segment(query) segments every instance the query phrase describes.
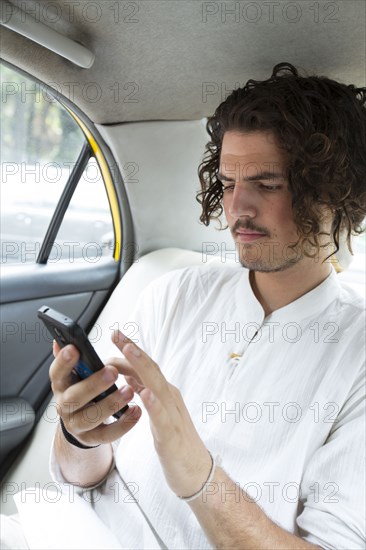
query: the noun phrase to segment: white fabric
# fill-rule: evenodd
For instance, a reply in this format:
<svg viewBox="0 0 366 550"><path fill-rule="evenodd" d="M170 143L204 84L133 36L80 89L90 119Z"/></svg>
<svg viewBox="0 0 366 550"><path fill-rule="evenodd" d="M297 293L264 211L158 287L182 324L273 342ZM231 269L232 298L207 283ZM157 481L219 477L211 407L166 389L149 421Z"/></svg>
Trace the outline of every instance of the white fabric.
<svg viewBox="0 0 366 550"><path fill-rule="evenodd" d="M324 282L311 292L265 318L263 310L252 292L247 269L214 267L186 267L167 274L152 283L143 292L131 320L138 323L138 343L159 365L167 379L179 388L199 433L212 454L221 456L223 467L230 477L255 498L266 514L283 528L327 549L364 549L365 485L364 458L365 448L363 307L360 297L345 285L341 286L334 271ZM158 548L164 545L171 549L212 547L188 505L176 497L167 486L155 451L145 411L137 426L122 439L115 455L117 468L103 485L94 490L94 510L119 540L120 548ZM121 482L121 476L163 542L154 535L136 503ZM234 352L243 356L238 360L229 356ZM61 484L62 478L54 467L54 474Z"/></svg>
<svg viewBox="0 0 366 550"><path fill-rule="evenodd" d="M94 550L101 550L105 549L114 550L120 548L119 543L114 535L95 514L86 500L77 494L69 493L61 494L60 489L57 485L54 489L35 488L32 497L29 490L17 493L14 497L19 512L22 528L30 550L61 550L65 549Z"/></svg>
<svg viewBox="0 0 366 550"><path fill-rule="evenodd" d="M9 550L13 549L20 550L28 550L29 547L25 538L19 516L19 514L10 515L6 515L0 514L0 546L1 550Z"/></svg>

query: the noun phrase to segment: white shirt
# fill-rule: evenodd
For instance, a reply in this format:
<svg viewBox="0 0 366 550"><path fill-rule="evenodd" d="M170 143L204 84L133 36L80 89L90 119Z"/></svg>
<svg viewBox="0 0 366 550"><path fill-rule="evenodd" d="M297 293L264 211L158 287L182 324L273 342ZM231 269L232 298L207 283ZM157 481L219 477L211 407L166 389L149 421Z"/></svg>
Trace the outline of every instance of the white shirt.
<svg viewBox="0 0 366 550"><path fill-rule="evenodd" d="M173 271L152 282L144 291L131 318L139 327L135 340L158 364L168 381L179 388L198 432L210 452L221 457L222 466L231 479L238 483L236 498L242 498L239 485L251 496L271 519L284 529L326 549L364 548L365 538L365 420L364 309L360 296L338 280L335 271L317 288L266 317L251 288L247 268L194 266ZM135 549L167 547L171 549L206 549L212 547L188 504L176 497L167 485L154 448L147 414L145 410L136 426L121 439L115 453L116 468L102 485L93 491L95 511L118 539L122 548ZM54 478L62 482L62 476L54 463ZM135 497L137 504L121 481L121 476ZM239 354L240 358L230 358L232 353Z"/></svg>

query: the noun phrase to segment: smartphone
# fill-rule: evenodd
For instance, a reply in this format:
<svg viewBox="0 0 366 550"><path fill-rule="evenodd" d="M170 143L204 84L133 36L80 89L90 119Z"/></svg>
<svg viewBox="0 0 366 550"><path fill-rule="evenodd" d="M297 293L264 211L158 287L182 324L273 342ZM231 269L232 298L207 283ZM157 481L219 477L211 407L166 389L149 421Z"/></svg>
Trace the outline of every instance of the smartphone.
<svg viewBox="0 0 366 550"><path fill-rule="evenodd" d="M84 379L101 369L105 367L91 344L85 332L75 321L63 314L46 306L42 306L37 313L38 316L43 322L52 336L61 348L69 344L76 346L80 354L79 362L74 366L74 371L80 379ZM110 388L93 399L93 402L97 402L117 390L117 386L114 383ZM112 415L118 419L128 410L129 406L127 405Z"/></svg>

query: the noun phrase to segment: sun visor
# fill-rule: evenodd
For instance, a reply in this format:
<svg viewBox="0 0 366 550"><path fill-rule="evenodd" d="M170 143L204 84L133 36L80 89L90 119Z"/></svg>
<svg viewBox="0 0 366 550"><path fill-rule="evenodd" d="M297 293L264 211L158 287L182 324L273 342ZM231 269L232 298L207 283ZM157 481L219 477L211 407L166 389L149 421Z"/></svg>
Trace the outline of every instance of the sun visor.
<svg viewBox="0 0 366 550"><path fill-rule="evenodd" d="M67 59L79 67L84 68L91 68L95 60L95 56L92 52L82 45L69 38L64 36L55 30L49 27L34 17L17 6L13 5L7 0L3 0L0 5L0 23L4 26L20 34Z"/></svg>

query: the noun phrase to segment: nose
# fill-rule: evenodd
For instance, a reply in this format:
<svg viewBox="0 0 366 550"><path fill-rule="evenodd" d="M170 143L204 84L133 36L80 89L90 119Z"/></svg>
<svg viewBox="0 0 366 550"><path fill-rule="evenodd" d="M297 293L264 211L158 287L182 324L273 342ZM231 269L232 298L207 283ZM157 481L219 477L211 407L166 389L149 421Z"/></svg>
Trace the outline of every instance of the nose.
<svg viewBox="0 0 366 550"><path fill-rule="evenodd" d="M231 217L235 218L246 217L255 218L257 214L257 208L255 203L255 199L252 192L248 188L241 185L242 184L237 184L232 192L228 198L228 210Z"/></svg>

